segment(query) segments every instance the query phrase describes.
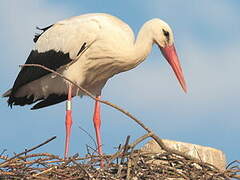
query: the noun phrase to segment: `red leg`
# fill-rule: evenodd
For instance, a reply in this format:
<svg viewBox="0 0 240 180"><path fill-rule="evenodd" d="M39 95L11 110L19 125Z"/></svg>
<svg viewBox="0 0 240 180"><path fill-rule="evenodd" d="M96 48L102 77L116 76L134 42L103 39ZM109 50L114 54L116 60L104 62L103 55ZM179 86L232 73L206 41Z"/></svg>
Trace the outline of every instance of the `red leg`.
<svg viewBox="0 0 240 180"><path fill-rule="evenodd" d="M100 113L100 103L101 102L97 101L96 100L95 105L93 120L96 134L97 142L97 146L99 155L103 155L102 150L101 134L100 129L101 124ZM103 167L103 161L101 161L101 167ZM97 96L97 99L100 99L100 96Z"/></svg>
<svg viewBox="0 0 240 180"><path fill-rule="evenodd" d="M68 98L66 102L66 118L65 122L66 132L65 147L65 151L64 156L66 158L68 157L69 147L70 137L71 133L72 119L72 101L71 103L72 97L72 85L69 85L68 90Z"/></svg>

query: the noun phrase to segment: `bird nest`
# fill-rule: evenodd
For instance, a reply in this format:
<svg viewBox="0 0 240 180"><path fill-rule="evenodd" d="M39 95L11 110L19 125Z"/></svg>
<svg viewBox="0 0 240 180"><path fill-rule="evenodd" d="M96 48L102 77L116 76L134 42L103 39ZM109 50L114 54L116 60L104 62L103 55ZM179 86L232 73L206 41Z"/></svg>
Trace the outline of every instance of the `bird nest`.
<svg viewBox="0 0 240 180"><path fill-rule="evenodd" d="M27 151L18 154L10 158L6 156L4 151L0 156L0 179L41 179L45 180L52 179L94 179L98 180L103 179L113 180L122 179L130 179L134 180L143 179L202 179L221 180L235 178L240 180L240 161L235 161L230 163L226 170L222 171L212 165L202 162L197 162L194 160L166 151L163 153L147 153L133 148L133 144L128 144L129 137L124 146L119 146L119 147L116 153L109 155L99 156L94 153L89 153L84 156L86 157L81 157L77 154L71 157L64 159L56 155L45 153L41 153L35 154L30 152L49 142L55 138L55 137ZM104 162L103 168L99 166L101 162Z"/></svg>

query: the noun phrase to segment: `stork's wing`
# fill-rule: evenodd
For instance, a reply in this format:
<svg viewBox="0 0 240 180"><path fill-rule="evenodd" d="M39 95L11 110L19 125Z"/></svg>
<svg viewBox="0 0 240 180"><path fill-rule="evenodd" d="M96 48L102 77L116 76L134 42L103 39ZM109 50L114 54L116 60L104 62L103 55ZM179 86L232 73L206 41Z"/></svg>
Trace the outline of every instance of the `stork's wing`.
<svg viewBox="0 0 240 180"><path fill-rule="evenodd" d="M32 50L25 64L39 64L54 70L56 70L78 59L85 50L87 50L96 39L99 26L96 21L86 20L88 19L82 19L78 17L73 18L62 21L43 29L43 33L35 37L34 41L36 42L36 49ZM18 105L18 102L16 102L16 97L14 96L20 87L40 78L50 73L50 72L38 67L23 67L19 73L14 83L13 87L11 91L8 95L9 97L8 102L10 106L14 105ZM32 101L27 103L29 104L33 103Z"/></svg>

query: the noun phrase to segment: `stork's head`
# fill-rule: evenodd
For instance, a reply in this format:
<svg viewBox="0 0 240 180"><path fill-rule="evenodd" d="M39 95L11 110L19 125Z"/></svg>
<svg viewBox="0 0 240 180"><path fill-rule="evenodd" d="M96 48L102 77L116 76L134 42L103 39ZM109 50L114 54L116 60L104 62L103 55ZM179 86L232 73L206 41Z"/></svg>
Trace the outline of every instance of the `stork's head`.
<svg viewBox="0 0 240 180"><path fill-rule="evenodd" d="M185 82L184 77L179 60L179 59L176 52L174 44L174 40L173 33L169 25L163 21L159 19L154 19L152 20L151 21L151 30L153 34L153 40L159 47L163 55L171 66L181 86L186 93L187 91L187 87Z"/></svg>

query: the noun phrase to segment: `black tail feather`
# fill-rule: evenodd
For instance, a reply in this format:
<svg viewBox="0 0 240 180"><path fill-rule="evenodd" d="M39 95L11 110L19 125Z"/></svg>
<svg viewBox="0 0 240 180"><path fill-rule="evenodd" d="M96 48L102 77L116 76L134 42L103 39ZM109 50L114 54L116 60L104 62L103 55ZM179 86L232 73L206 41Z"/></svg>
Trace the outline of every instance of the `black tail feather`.
<svg viewBox="0 0 240 180"><path fill-rule="evenodd" d="M39 28L37 25L36 29L39 30L43 31L43 32L39 34L37 32L35 35L33 40L35 44L39 38L45 31L53 26L53 24L44 28Z"/></svg>
<svg viewBox="0 0 240 180"><path fill-rule="evenodd" d="M41 99L34 99L33 95L32 95L28 97L27 96L21 97L16 97L10 96L8 100L8 105L12 108L13 105L18 105L22 106L31 104Z"/></svg>

